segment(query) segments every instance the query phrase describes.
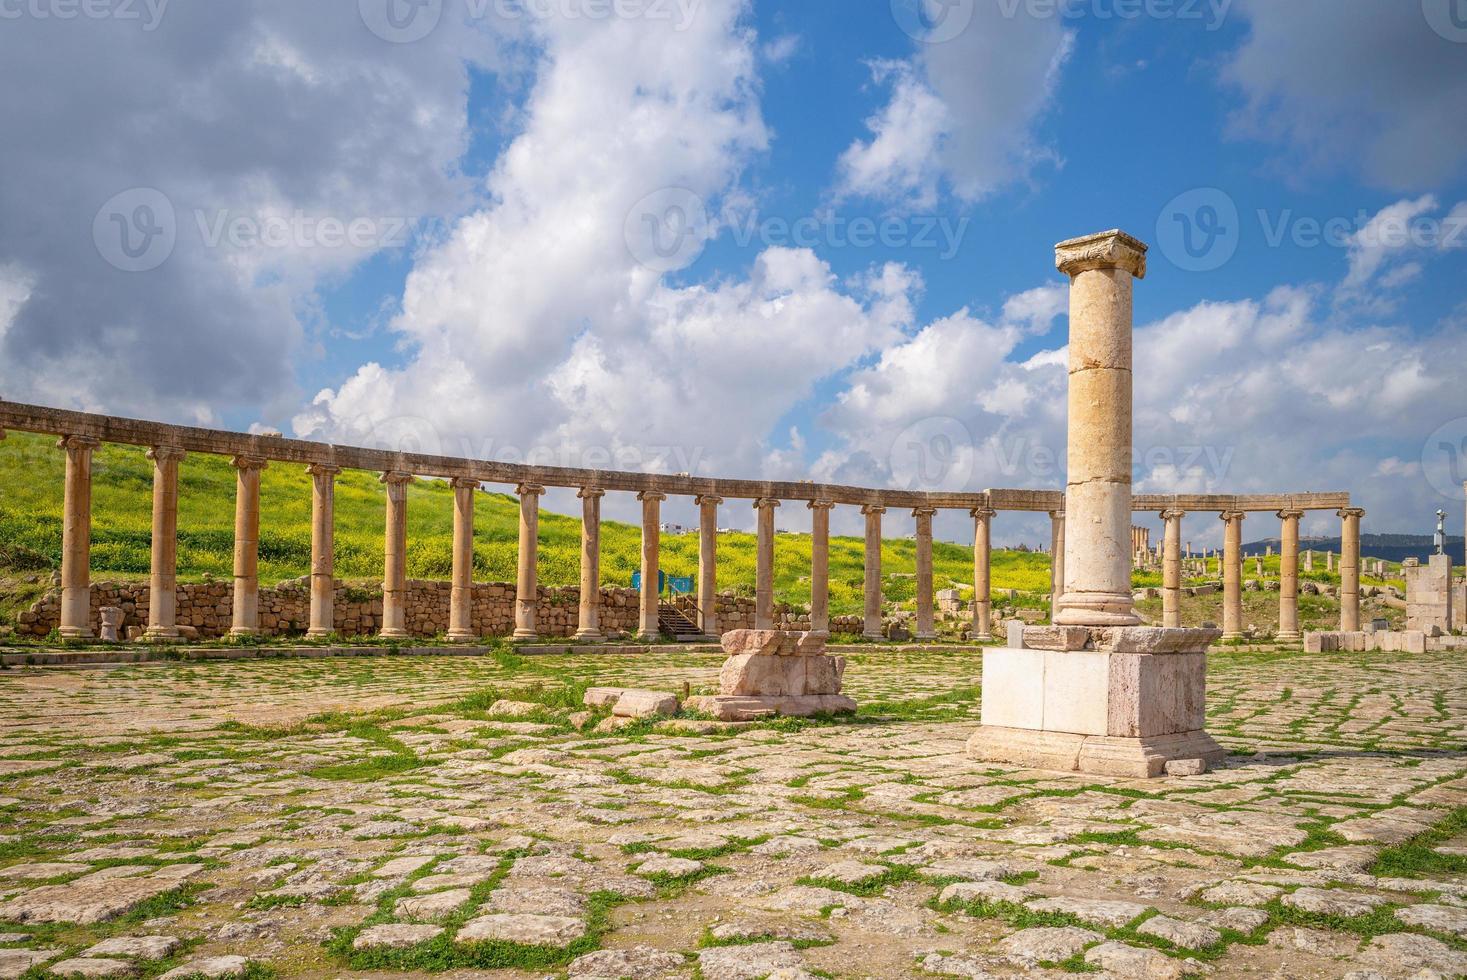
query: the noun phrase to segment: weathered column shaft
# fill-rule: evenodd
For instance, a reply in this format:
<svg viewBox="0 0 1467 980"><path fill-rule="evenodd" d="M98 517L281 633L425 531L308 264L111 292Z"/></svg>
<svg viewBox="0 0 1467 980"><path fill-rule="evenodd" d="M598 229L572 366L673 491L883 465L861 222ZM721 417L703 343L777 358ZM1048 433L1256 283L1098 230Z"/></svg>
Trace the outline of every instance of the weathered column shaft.
<svg viewBox="0 0 1467 980"><path fill-rule="evenodd" d="M474 519L476 496L480 485L479 481L471 478L456 478L450 482L454 493L454 513L452 555L452 577L450 597L449 627L447 637L450 642L472 642L478 638L473 625Z"/></svg>
<svg viewBox="0 0 1467 980"><path fill-rule="evenodd" d="M63 513L61 578L62 588L59 633L63 638L90 638L94 635L91 626L90 567L92 455L100 441L90 437L62 436L56 447L66 452Z"/></svg>
<svg viewBox="0 0 1467 980"><path fill-rule="evenodd" d="M1304 512L1298 510L1285 510L1277 513L1281 521L1280 576L1280 603L1278 639L1286 641L1298 641L1301 637L1298 620L1299 524Z"/></svg>
<svg viewBox="0 0 1467 980"><path fill-rule="evenodd" d="M932 523L935 510L931 508L918 508L913 511L915 523L916 595L916 640L930 640L936 638L934 616Z"/></svg>
<svg viewBox="0 0 1467 980"><path fill-rule="evenodd" d="M811 511L812 521L811 605L810 624L811 631L828 631L830 626L829 605L829 533L830 515L834 505L831 501L811 501L808 505Z"/></svg>
<svg viewBox="0 0 1467 980"><path fill-rule="evenodd" d="M312 534L311 589L308 637L321 638L334 633L334 484L341 467L330 464L312 464L306 468L312 479Z"/></svg>
<svg viewBox="0 0 1467 980"><path fill-rule="evenodd" d="M1341 630L1348 632L1360 630L1360 523L1365 511L1359 508L1347 508L1339 512L1342 522L1342 538L1340 564L1340 578Z"/></svg>
<svg viewBox="0 0 1467 980"><path fill-rule="evenodd" d="M385 638L406 638L409 634L406 628L406 596L407 489L414 477L408 472L390 471L383 474L381 481L386 487L384 551L383 610L380 635Z"/></svg>
<svg viewBox="0 0 1467 980"><path fill-rule="evenodd" d="M653 491L644 491L638 494L638 499L642 502L641 577L639 616L639 635L645 638L656 637L660 632L659 598L660 550L660 503L667 498L665 494Z"/></svg>
<svg viewBox="0 0 1467 980"><path fill-rule="evenodd" d="M882 515L886 509L881 506L867 505L861 508L865 518L864 567L864 624L863 635L869 638L878 638L882 636L882 565L881 558L882 536Z"/></svg>
<svg viewBox="0 0 1467 980"><path fill-rule="evenodd" d="M243 636L258 633L258 561L260 489L261 474L268 464L264 458L238 455L232 461L237 473L233 577L234 586L231 635Z"/></svg>
<svg viewBox="0 0 1467 980"><path fill-rule="evenodd" d="M1242 636L1243 625L1241 553L1242 539L1242 523L1246 515L1241 512L1224 512L1220 516L1225 523L1224 544L1222 563L1224 593L1223 606L1223 639L1233 639Z"/></svg>
<svg viewBox="0 0 1467 980"><path fill-rule="evenodd" d="M1063 625L1116 626L1140 624L1133 610L1127 530L1131 525L1132 439L1132 283L1145 275L1146 245L1118 231L1068 241L1056 246L1056 266L1071 278L1070 302L1067 477L1065 511L1068 518L1064 587L1056 622Z"/></svg>
<svg viewBox="0 0 1467 980"><path fill-rule="evenodd" d="M1182 583L1181 550L1181 522L1185 512L1169 509L1160 513L1164 523L1163 550L1163 627L1181 627L1181 616L1180 603Z"/></svg>
<svg viewBox="0 0 1467 980"><path fill-rule="evenodd" d="M599 624L600 602L600 507L605 491L594 487L584 487L577 493L582 501L581 551L580 558L580 587L577 637L583 639L596 639L602 636Z"/></svg>
<svg viewBox="0 0 1467 980"><path fill-rule="evenodd" d="M158 446L148 450L147 455L154 463L151 551L148 625L145 635L148 639L166 640L176 638L179 634L176 624L176 582L178 470L185 453L175 447Z"/></svg>
<svg viewBox="0 0 1467 980"><path fill-rule="evenodd" d="M991 521L997 512L989 508L978 508L971 511L974 521L974 611L973 638L980 642L992 641L991 557Z"/></svg>
<svg viewBox="0 0 1467 980"><path fill-rule="evenodd" d="M771 498L761 498L754 501L757 518L756 577L756 596L755 629L772 629L774 625L774 534L775 528L774 509L779 506L779 501Z"/></svg>
<svg viewBox="0 0 1467 980"><path fill-rule="evenodd" d="M1051 621L1055 622L1060 610L1060 601L1065 590L1065 512L1055 511L1050 513L1052 523L1051 532Z"/></svg>
<svg viewBox="0 0 1467 980"><path fill-rule="evenodd" d="M710 495L696 497L700 513L699 580L699 627L705 635L715 637L721 635L717 606L717 511L724 498Z"/></svg>
<svg viewBox="0 0 1467 980"><path fill-rule="evenodd" d="M521 484L515 489L520 498L520 510L514 636L525 640L537 637L536 620L538 599L537 571L539 498L545 491L543 486L532 484Z"/></svg>

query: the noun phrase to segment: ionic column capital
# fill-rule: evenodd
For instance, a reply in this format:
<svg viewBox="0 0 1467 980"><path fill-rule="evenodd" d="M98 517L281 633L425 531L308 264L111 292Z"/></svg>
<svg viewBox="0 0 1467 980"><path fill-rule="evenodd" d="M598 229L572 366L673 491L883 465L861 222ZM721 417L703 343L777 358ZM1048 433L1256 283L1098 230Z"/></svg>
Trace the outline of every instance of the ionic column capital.
<svg viewBox="0 0 1467 980"><path fill-rule="evenodd" d="M977 520L985 523L991 520L997 513L995 509L987 507L981 507L970 510L970 515Z"/></svg>
<svg viewBox="0 0 1467 980"><path fill-rule="evenodd" d="M378 482L391 486L400 486L412 483L415 479L414 475L410 472L395 470L383 472Z"/></svg>
<svg viewBox="0 0 1467 980"><path fill-rule="evenodd" d="M482 481L472 477L456 477L449 481L451 487L455 489L468 489L477 490L481 485Z"/></svg>
<svg viewBox="0 0 1467 980"><path fill-rule="evenodd" d="M757 510L765 508L775 508L779 506L781 502L777 499L773 498L758 498L753 501L753 508Z"/></svg>
<svg viewBox="0 0 1467 980"><path fill-rule="evenodd" d="M91 436L73 435L69 436L61 436L56 445L57 449L72 451L89 450L97 448L100 444L100 440Z"/></svg>
<svg viewBox="0 0 1467 980"><path fill-rule="evenodd" d="M887 508L883 505L872 505L868 504L861 507L861 512L863 515L870 516L874 515L879 516L886 513Z"/></svg>
<svg viewBox="0 0 1467 980"><path fill-rule="evenodd" d="M807 503L807 508L813 510L823 510L830 511L836 506L834 501L826 500L812 500Z"/></svg>
<svg viewBox="0 0 1467 980"><path fill-rule="evenodd" d="M1354 518L1359 519L1365 515L1365 509L1351 506L1351 508L1343 508L1336 513L1342 519Z"/></svg>
<svg viewBox="0 0 1467 980"><path fill-rule="evenodd" d="M317 462L306 465L306 471L309 475L316 476L327 476L333 478L342 471L342 467L333 463L321 462Z"/></svg>
<svg viewBox="0 0 1467 980"><path fill-rule="evenodd" d="M1061 242L1055 246L1056 266L1059 271L1072 277L1087 271L1114 269L1123 269L1138 279L1144 279L1146 272L1146 256L1148 245L1119 230L1111 230Z"/></svg>
<svg viewBox="0 0 1467 980"><path fill-rule="evenodd" d="M522 483L517 486L515 490L516 494L522 497L543 495L545 492L545 487L541 485L529 483Z"/></svg>
<svg viewBox="0 0 1467 980"><path fill-rule="evenodd" d="M169 446L155 446L147 449L145 454L148 459L158 463L181 462L186 456L185 451L179 447Z"/></svg>
<svg viewBox="0 0 1467 980"><path fill-rule="evenodd" d="M1247 516L1245 512L1239 511L1224 511L1219 514L1219 519L1226 523L1230 523L1234 521L1242 521Z"/></svg>
<svg viewBox="0 0 1467 980"><path fill-rule="evenodd" d="M231 465L241 471L261 471L268 468L268 460L263 457L250 455L239 455L232 458Z"/></svg>
<svg viewBox="0 0 1467 980"><path fill-rule="evenodd" d="M1304 515L1303 510L1297 509L1285 509L1277 512L1276 516L1280 519L1285 521L1292 520L1300 520Z"/></svg>
<svg viewBox="0 0 1467 980"><path fill-rule="evenodd" d="M604 496L606 492L603 488L587 486L579 489L576 496L581 499L598 499Z"/></svg>
<svg viewBox="0 0 1467 980"><path fill-rule="evenodd" d="M716 507L724 503L724 498L716 495L699 495L694 498L697 505L702 506L710 505Z"/></svg>
<svg viewBox="0 0 1467 980"><path fill-rule="evenodd" d="M651 490L645 490L637 493L637 499L641 501L666 501L667 495L661 491Z"/></svg>
<svg viewBox="0 0 1467 980"><path fill-rule="evenodd" d="M1049 515L1054 522L1063 521L1065 518L1065 511L1061 510L1054 511L1050 511Z"/></svg>
<svg viewBox="0 0 1467 980"><path fill-rule="evenodd" d="M1174 508L1168 508L1160 511L1160 516L1164 521L1175 520L1180 520L1186 516L1186 512L1182 510Z"/></svg>

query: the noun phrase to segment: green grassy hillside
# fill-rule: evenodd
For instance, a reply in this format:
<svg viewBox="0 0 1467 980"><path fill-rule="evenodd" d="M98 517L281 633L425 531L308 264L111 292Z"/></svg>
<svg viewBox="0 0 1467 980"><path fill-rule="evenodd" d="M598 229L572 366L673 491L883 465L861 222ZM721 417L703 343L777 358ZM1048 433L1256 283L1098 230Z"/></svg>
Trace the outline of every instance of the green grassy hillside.
<svg viewBox="0 0 1467 980"><path fill-rule="evenodd" d="M12 432L0 445L0 573L59 568L64 459L50 438ZM107 444L94 453L92 568L96 577L129 578L144 577L149 571L152 465L140 448ZM234 471L223 457L190 455L180 467L178 572L184 581L232 574ZM310 480L301 466L273 465L262 476L260 575L266 584L308 573L310 551ZM337 574L344 579L381 580L385 493L374 474L348 470L337 479ZM445 483L425 479L409 487L408 571L411 578L448 579L451 570L452 492ZM511 494L480 494L475 519L475 579L482 581L513 581L516 567L518 502ZM579 582L579 518L541 513L538 575L550 587ZM859 612L862 606L863 542L857 537L835 537L830 544L831 610L837 614ZM808 535L782 534L776 538L776 592L780 601L808 604L811 545ZM992 561L993 587L1041 596L1049 591L1049 556L1021 551L995 551ZM602 525L602 585L627 585L639 562L639 527L608 521ZM719 587L753 595L756 541L749 533L720 535ZM883 542L884 595L892 602L910 602L915 592L915 542L900 538ZM935 588L971 588L972 548L938 542L934 544ZM697 534L662 537L662 560L668 575L694 575L697 567ZM1159 574L1137 572L1136 586L1160 586ZM1321 581L1338 580L1321 570L1305 577ZM1253 575L1252 560L1246 561L1245 576ZM1267 562L1276 577L1278 558Z"/></svg>

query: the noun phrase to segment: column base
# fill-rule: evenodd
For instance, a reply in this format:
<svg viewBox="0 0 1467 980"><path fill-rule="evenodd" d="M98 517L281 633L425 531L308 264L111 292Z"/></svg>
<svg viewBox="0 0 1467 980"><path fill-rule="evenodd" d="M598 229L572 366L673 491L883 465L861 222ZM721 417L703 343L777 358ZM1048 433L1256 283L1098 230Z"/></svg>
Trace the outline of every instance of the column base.
<svg viewBox="0 0 1467 980"><path fill-rule="evenodd" d="M332 633L335 631L323 628L313 627L306 632L305 637L308 639L325 639L332 635Z"/></svg>
<svg viewBox="0 0 1467 980"><path fill-rule="evenodd" d="M478 635L472 631L464 630L451 630L446 635L447 642L452 643L472 643L479 640Z"/></svg>
<svg viewBox="0 0 1467 980"><path fill-rule="evenodd" d="M152 643L160 643L179 642L182 638L178 630L173 627L161 627L155 628L149 627L141 636L141 641Z"/></svg>
<svg viewBox="0 0 1467 980"><path fill-rule="evenodd" d="M1240 640L1246 638L1246 633L1235 631L1233 632L1225 632L1218 638L1223 642Z"/></svg>
<svg viewBox="0 0 1467 980"><path fill-rule="evenodd" d="M914 640L925 642L934 641L938 639L938 635L934 632L924 633L919 632L919 633L914 634Z"/></svg>
<svg viewBox="0 0 1467 980"><path fill-rule="evenodd" d="M995 640L995 636L991 633L981 633L973 637L973 642L983 643L992 642Z"/></svg>
<svg viewBox="0 0 1467 980"><path fill-rule="evenodd" d="M1276 633L1275 640L1282 643L1302 643L1303 637L1302 632L1298 631L1289 631L1285 632Z"/></svg>
<svg viewBox="0 0 1467 980"><path fill-rule="evenodd" d="M64 639L80 640L95 639L95 635L89 628L68 627L58 629L58 634Z"/></svg>
<svg viewBox="0 0 1467 980"><path fill-rule="evenodd" d="M411 634L404 629L381 629L378 634L378 638L389 639L407 639L411 638Z"/></svg>
<svg viewBox="0 0 1467 980"><path fill-rule="evenodd" d="M1056 610L1052 618L1056 626L1078 626L1119 627L1140 625L1142 621L1134 612L1134 601L1131 593L1077 592L1065 592L1060 595L1055 605Z"/></svg>
<svg viewBox="0 0 1467 980"><path fill-rule="evenodd" d="M604 635L598 628L588 628L590 629L579 630L574 634L574 638L578 640L597 641L604 639Z"/></svg>
<svg viewBox="0 0 1467 980"><path fill-rule="evenodd" d="M512 639L539 639L539 634L533 629L517 628L512 635Z"/></svg>
<svg viewBox="0 0 1467 980"><path fill-rule="evenodd" d="M1067 772L1077 772L1126 778L1154 778L1167 774L1168 768L1185 771L1179 774L1199 774L1219 764L1227 752L1204 731L1145 737L1115 737L983 726L972 735L966 745L969 757L986 762L1001 762L1031 768Z"/></svg>

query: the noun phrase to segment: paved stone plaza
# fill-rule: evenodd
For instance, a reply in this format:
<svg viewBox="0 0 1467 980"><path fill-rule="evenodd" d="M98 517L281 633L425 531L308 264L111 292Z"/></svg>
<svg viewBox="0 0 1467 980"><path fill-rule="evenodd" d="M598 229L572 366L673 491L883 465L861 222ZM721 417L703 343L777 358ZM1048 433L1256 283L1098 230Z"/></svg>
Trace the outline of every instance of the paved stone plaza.
<svg viewBox="0 0 1467 980"><path fill-rule="evenodd" d="M1213 655L1209 668L1209 728L1231 753L1223 768L1199 777L1133 781L1017 770L969 760L963 745L978 723L978 651L909 652L883 648L852 655L845 688L863 707L855 720L826 724L785 721L731 730L680 720L595 736L569 726L580 684L708 688L723 658L662 648L637 656L291 660L0 673L4 733L0 886L0 973L185 974L571 977L970 976L1102 970L1114 976L1449 976L1467 973L1466 675L1450 654ZM515 718L489 716L500 697L545 706Z"/></svg>

